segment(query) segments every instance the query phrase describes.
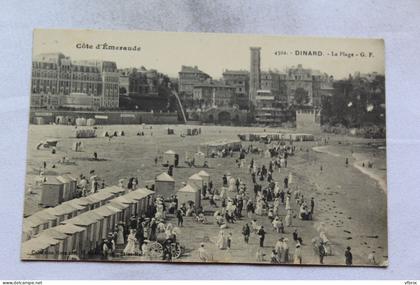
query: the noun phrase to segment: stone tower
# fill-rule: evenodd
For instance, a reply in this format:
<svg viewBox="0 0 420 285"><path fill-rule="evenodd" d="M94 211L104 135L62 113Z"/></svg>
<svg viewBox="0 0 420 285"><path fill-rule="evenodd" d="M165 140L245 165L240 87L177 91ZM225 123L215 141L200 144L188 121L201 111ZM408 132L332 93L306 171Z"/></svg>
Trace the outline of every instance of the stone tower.
<svg viewBox="0 0 420 285"><path fill-rule="evenodd" d="M255 105L256 99L257 90L259 90L261 86L261 82L260 73L261 73L260 66L260 54L261 48L259 47L250 47L251 54L250 55L250 73L249 94L249 101Z"/></svg>

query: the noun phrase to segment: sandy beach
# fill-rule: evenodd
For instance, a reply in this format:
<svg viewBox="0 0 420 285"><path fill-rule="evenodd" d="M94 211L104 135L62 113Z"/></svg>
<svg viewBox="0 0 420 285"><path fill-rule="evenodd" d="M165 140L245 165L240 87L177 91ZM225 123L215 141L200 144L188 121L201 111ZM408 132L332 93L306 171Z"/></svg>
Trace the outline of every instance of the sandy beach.
<svg viewBox="0 0 420 285"><path fill-rule="evenodd" d="M349 139L345 145L338 142L343 138L331 136L329 145L321 146L313 142L296 142L297 152L289 158L288 167L274 172L273 179L280 182L291 173L293 177L292 190L299 189L308 201L312 196L315 201L314 218L310 222L294 218L292 227L286 228L285 233L281 235L274 232L267 216L255 216L259 223L263 225L267 232L264 250L265 262L269 262L269 253L279 237L287 237L290 242L290 252L294 251L292 232L297 229L304 242L302 250L304 264L319 264L319 259L313 252L311 241L314 237L319 237L319 229L321 224L331 244L333 255L325 258L324 265L343 265L345 247L352 247L354 265L369 265L367 255L374 250L378 263L387 259L387 206L386 192L378 182L386 171L380 160L385 161L385 151L377 152L374 163L376 174L360 166L361 161L368 160L366 145L369 141L362 139ZM142 126L100 126L96 132L100 135L105 131L124 130L127 136L110 139L103 137L83 140L84 152L73 152L70 147L77 139L73 137L74 127L68 126L38 126L30 125L28 149L27 190L30 185L34 194L25 195L25 215L29 215L39 210L39 188L34 184L43 160L47 163L47 175L70 173L77 176L82 173L87 174L92 170L109 185L117 184L118 179L137 175L141 187L167 169L163 166L154 164L154 157L159 153L171 149L179 153L181 157L181 167L175 169L176 190L182 186L182 182L200 169L188 167L182 163L186 152L199 150L201 143L222 138L237 139L237 133L251 131L265 131L262 128L202 126L202 135L183 138L179 135L187 126L171 126L175 131L175 135L167 135L166 126L155 126L151 129L141 130ZM178 262L197 262L197 250L201 242L205 242L208 248L214 254L214 261L219 262L251 263L256 261L255 257L258 246L258 237L252 233L249 245L245 247L241 233L242 225L250 220L242 219L234 224L230 224L226 232L232 232L232 250L217 250L215 243L219 229L216 224L201 225L186 216L179 240L186 248L186 253ZM253 197L251 178L247 168L239 168L236 164L237 154L233 157L209 159L210 168L206 170L211 176L216 188L222 187L222 175L228 172L234 177L238 177L248 185L248 194ZM37 143L45 137L59 139L57 154L53 155L47 150L36 150ZM268 165L269 159L259 155L251 155L246 158L248 164L252 156L259 165ZM58 163L62 156L66 156L75 164L63 165ZM120 257L126 261L142 261L141 257ZM88 160L96 150L101 161ZM147 135L141 138L135 135L138 130L144 131ZM204 210L211 210L207 200L204 200ZM252 144L262 148L267 146L253 141ZM345 157L349 157L351 164L346 168ZM169 217L168 222L175 223L175 217ZM280 214L284 218L286 213L283 207ZM298 209L293 198L294 211Z"/></svg>

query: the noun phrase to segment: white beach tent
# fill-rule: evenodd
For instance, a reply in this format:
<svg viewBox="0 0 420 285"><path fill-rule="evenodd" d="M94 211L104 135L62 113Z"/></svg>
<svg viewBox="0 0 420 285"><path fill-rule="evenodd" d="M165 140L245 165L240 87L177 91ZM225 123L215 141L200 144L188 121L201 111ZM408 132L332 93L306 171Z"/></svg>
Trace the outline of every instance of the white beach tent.
<svg viewBox="0 0 420 285"><path fill-rule="evenodd" d="M132 214L134 207L135 200L125 198L125 195L122 196L118 197L111 200L109 202L110 205L118 209L122 210L122 212L120 216L120 221L124 222L128 221Z"/></svg>
<svg viewBox="0 0 420 285"><path fill-rule="evenodd" d="M203 180L201 176L197 173L195 174L194 174L188 178L187 184L189 184L193 186L199 190L202 190L203 184Z"/></svg>
<svg viewBox="0 0 420 285"><path fill-rule="evenodd" d="M51 238L55 239L59 241L58 248L58 252L56 258L60 260L66 259L65 258L65 253L67 249L67 245L69 238L70 237L66 234L56 230L55 228L49 228L41 233L38 237L47 238Z"/></svg>
<svg viewBox="0 0 420 285"><path fill-rule="evenodd" d="M44 236L40 237L37 237L22 243L21 254L22 252L22 259L26 260L31 259L45 259L54 258L58 251L58 245L60 241L56 239Z"/></svg>
<svg viewBox="0 0 420 285"><path fill-rule="evenodd" d="M42 220L48 220L48 226L45 228L49 228L57 226L59 224L58 217L52 213L51 212L51 208L47 208L33 214L33 215L31 216L36 217Z"/></svg>
<svg viewBox="0 0 420 285"><path fill-rule="evenodd" d="M198 175L202 178L203 182L207 184L208 185L211 179L210 174L203 170L202 169L199 173L198 171Z"/></svg>
<svg viewBox="0 0 420 285"><path fill-rule="evenodd" d="M76 126L86 126L87 122L88 121L84 118L77 118L75 122L76 124Z"/></svg>
<svg viewBox="0 0 420 285"><path fill-rule="evenodd" d="M87 118L86 125L89 126L94 126L96 122L95 119L91 118L89 118L88 120Z"/></svg>
<svg viewBox="0 0 420 285"><path fill-rule="evenodd" d="M82 247L82 243L85 238L86 233L86 229L85 227L81 227L71 224L68 224L64 225L60 225L54 228L55 231L68 235L67 244L66 243L67 247L66 246L65 251L68 255L74 252L78 255L82 254L81 253Z"/></svg>
<svg viewBox="0 0 420 285"><path fill-rule="evenodd" d="M172 150L167 150L163 155L163 162L165 163L169 163L167 164L172 165L176 166L175 163L177 155L177 153Z"/></svg>
<svg viewBox="0 0 420 285"><path fill-rule="evenodd" d="M156 194L163 196L165 198L167 198L175 194L175 180L169 175L165 172L163 172L155 178L155 188Z"/></svg>
<svg viewBox="0 0 420 285"><path fill-rule="evenodd" d="M194 165L197 166L201 167L204 166L205 160L206 160L205 158L205 154L203 152L199 151L194 154Z"/></svg>
<svg viewBox="0 0 420 285"><path fill-rule="evenodd" d="M194 203L195 206L201 206L201 191L196 188L195 187L188 184L182 188L178 190L177 194L178 202L178 207L182 207L182 203L187 205L190 201Z"/></svg>
<svg viewBox="0 0 420 285"><path fill-rule="evenodd" d="M100 207L93 210L91 211L103 217L103 222L101 223L101 227L99 231L99 240L101 240L107 238L109 232L113 231L118 221L118 216L117 218L118 213L122 212L122 210L116 208L109 205L105 205Z"/></svg>
<svg viewBox="0 0 420 285"><path fill-rule="evenodd" d="M132 191L122 197L126 198L124 199L130 200L135 202L132 210L131 215L140 215L146 212L150 202L151 202L155 193L155 192L145 188L141 188L134 191Z"/></svg>
<svg viewBox="0 0 420 285"><path fill-rule="evenodd" d="M63 221L62 224L72 224L77 226L86 227L86 237L83 243L82 252L86 253L90 250L94 250L98 244L100 240L100 233L101 225L104 219L102 216L92 211L88 211L80 215L68 220Z"/></svg>
<svg viewBox="0 0 420 285"><path fill-rule="evenodd" d="M104 192L113 194L116 197L118 197L126 193L126 189L123 188L115 185L112 186L109 186L103 189L99 190L99 192Z"/></svg>

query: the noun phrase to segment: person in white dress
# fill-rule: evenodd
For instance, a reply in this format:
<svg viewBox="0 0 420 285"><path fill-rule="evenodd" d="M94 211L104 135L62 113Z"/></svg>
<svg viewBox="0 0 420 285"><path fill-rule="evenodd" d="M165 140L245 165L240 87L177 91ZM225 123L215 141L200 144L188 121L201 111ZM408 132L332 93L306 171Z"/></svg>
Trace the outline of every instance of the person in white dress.
<svg viewBox="0 0 420 285"><path fill-rule="evenodd" d="M117 245L123 245L125 243L124 238L124 228L122 224L120 224L118 225L117 240Z"/></svg>
<svg viewBox="0 0 420 285"><path fill-rule="evenodd" d="M290 213L289 211L285 217L285 225L288 227L292 226L292 218Z"/></svg>
<svg viewBox="0 0 420 285"><path fill-rule="evenodd" d="M223 230L222 229L219 233L218 239L217 242L217 247L222 250L223 250L227 248L227 237L225 235Z"/></svg>
<svg viewBox="0 0 420 285"><path fill-rule="evenodd" d="M131 229L127 239L127 244L123 251L124 255L134 255L138 253L137 242L137 240L135 236L135 230L133 229Z"/></svg>
<svg viewBox="0 0 420 285"><path fill-rule="evenodd" d="M295 264L302 264L302 255L301 246L298 242L298 244L296 244L296 248L294 253L293 262Z"/></svg>

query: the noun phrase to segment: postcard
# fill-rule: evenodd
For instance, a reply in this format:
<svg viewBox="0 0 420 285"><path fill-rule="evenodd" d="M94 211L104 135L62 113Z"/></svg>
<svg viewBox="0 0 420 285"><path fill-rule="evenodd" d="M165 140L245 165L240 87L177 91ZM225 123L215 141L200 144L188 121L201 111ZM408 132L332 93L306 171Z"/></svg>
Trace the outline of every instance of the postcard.
<svg viewBox="0 0 420 285"><path fill-rule="evenodd" d="M34 30L29 126L21 254L21 260L263 264L300 266L307 265L330 266L388 266L387 225L385 74L384 41L379 39L325 38L202 33L81 30L40 30Z"/></svg>

